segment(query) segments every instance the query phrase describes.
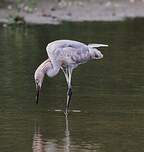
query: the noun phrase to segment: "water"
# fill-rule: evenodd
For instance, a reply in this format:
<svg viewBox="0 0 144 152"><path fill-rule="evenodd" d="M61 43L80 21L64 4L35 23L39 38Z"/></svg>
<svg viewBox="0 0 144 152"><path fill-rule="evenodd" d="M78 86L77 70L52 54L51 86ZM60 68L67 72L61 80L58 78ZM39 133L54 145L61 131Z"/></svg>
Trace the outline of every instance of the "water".
<svg viewBox="0 0 144 152"><path fill-rule="evenodd" d="M78 151L87 152L95 151L100 152L142 152L144 143L144 74L143 70L144 64L144 25L144 20L138 19L132 21L119 22L73 23L65 23L61 25L53 26L9 26L6 28L0 27L0 116L0 152L53 152L57 151L74 152ZM104 59L97 61L92 61L82 65L73 72L73 95L70 114L67 120L64 116L63 111L66 98L66 86L65 79L62 72L54 78L45 78L43 87L41 92L39 106L34 103L35 93L35 87L33 77L34 72L37 66L47 58L45 48L47 43L57 39L73 39L88 43L93 42L109 44L109 48L105 48L101 49L104 55Z"/></svg>

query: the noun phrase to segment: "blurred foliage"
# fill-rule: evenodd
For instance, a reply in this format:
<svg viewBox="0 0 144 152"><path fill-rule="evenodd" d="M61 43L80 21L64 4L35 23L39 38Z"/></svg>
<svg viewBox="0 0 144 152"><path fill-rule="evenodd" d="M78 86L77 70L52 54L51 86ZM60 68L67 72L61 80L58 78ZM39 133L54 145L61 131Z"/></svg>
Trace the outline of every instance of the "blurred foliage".
<svg viewBox="0 0 144 152"><path fill-rule="evenodd" d="M30 13L32 12L37 2L37 0L14 0L15 5L17 10L20 11L20 10L24 10Z"/></svg>
<svg viewBox="0 0 144 152"><path fill-rule="evenodd" d="M34 8L38 1L39 0L0 0L0 6L5 6L7 4L13 5L17 10L17 11L21 11L19 10L24 9L30 12L32 12L33 8Z"/></svg>
<svg viewBox="0 0 144 152"><path fill-rule="evenodd" d="M23 15L22 17L19 12L23 11L28 13L32 13L37 3L37 0L12 0L10 1L13 3L9 4L8 9L10 9L14 8L12 12L8 18L10 25L11 23L14 24L12 23L20 24L24 24L25 22Z"/></svg>

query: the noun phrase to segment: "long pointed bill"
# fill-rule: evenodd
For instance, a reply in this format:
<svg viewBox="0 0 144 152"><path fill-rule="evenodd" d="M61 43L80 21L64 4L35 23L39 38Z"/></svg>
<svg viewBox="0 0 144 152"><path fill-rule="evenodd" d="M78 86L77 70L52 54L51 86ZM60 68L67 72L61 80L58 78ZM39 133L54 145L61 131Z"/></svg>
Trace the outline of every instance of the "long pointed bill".
<svg viewBox="0 0 144 152"><path fill-rule="evenodd" d="M37 86L36 91L36 104L38 104L39 96L40 92L40 88L41 87Z"/></svg>

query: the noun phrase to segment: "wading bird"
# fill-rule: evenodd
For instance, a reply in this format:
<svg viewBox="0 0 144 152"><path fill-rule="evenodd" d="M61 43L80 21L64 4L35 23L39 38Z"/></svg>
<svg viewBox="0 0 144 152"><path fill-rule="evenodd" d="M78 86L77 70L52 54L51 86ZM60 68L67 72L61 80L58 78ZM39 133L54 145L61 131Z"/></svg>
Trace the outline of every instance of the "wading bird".
<svg viewBox="0 0 144 152"><path fill-rule="evenodd" d="M66 116L68 114L68 110L70 103L72 94L72 90L71 79L73 70L78 66L78 65L83 64L92 59L99 59L103 58L103 56L101 52L97 49L95 48L102 47L106 47L109 45L101 44L89 44L87 45L83 43L77 41L69 40L57 40L48 44L46 48L48 56L48 59L43 62L36 70L34 75L36 87L37 94L36 97L36 103L38 103L40 89L41 89L44 77L45 74L50 77L53 77L58 74L59 71L62 70L65 76L68 87L67 94L67 99L65 107L65 112Z"/></svg>

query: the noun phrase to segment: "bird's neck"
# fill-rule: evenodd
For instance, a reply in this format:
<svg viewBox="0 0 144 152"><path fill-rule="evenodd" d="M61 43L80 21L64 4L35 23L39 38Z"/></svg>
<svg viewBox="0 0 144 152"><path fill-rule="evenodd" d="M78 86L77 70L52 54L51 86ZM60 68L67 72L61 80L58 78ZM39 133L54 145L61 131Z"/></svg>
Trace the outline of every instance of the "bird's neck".
<svg viewBox="0 0 144 152"><path fill-rule="evenodd" d="M46 60L42 63L41 64L38 68L37 70L43 72L45 75L47 71L48 70L53 67L52 66L50 59L48 59Z"/></svg>
<svg viewBox="0 0 144 152"><path fill-rule="evenodd" d="M45 74L46 74L50 77L53 77L58 74L58 73L60 69L60 67L58 68L59 67L54 67L51 62L50 59L45 60L40 66L39 66L41 71Z"/></svg>

